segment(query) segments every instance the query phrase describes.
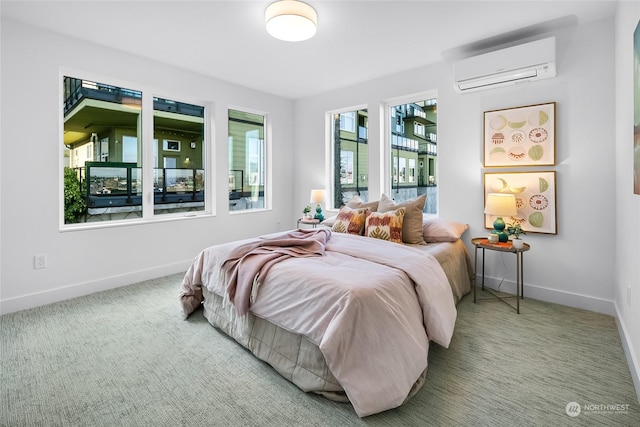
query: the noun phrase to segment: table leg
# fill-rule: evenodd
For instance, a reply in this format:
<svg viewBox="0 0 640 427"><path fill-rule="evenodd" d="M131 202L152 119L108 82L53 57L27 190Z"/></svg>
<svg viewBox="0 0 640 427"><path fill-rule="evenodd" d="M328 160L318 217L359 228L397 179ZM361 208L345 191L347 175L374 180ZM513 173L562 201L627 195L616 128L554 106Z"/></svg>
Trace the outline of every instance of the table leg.
<svg viewBox="0 0 640 427"><path fill-rule="evenodd" d="M521 284L521 266L520 253L516 252L516 286L516 302L517 300L516 309L516 310L519 315L519 304L520 300Z"/></svg>
<svg viewBox="0 0 640 427"><path fill-rule="evenodd" d="M482 290L484 290L485 280L485 248L482 248Z"/></svg>
<svg viewBox="0 0 640 427"><path fill-rule="evenodd" d="M524 264L523 259L524 253L522 252L519 253L520 257L520 265L521 263L520 272L521 276L520 279L522 288L521 291L521 299L524 299L524 285L523 274Z"/></svg>
<svg viewBox="0 0 640 427"><path fill-rule="evenodd" d="M476 289L477 283L476 285L477 277L477 260L478 248L476 245L474 255L474 280L472 286L473 284L473 299L475 304L476 302Z"/></svg>

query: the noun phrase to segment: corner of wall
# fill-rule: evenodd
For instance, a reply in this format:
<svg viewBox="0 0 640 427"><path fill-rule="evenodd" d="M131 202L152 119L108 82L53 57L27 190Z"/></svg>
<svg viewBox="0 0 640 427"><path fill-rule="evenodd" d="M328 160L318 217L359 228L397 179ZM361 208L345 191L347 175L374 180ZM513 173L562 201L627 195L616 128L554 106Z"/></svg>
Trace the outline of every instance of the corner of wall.
<svg viewBox="0 0 640 427"><path fill-rule="evenodd" d="M618 328L624 352L626 357L638 400L640 403L640 361L636 356L637 352L634 350L632 342L630 339L623 315L621 316L617 303L614 303L616 312L616 324Z"/></svg>

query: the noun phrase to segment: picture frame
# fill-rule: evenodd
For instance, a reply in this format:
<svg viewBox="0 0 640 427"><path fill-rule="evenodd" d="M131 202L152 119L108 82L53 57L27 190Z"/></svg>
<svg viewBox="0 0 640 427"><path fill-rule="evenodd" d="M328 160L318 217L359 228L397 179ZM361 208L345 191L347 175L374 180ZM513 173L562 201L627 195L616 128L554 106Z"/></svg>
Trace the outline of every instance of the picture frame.
<svg viewBox="0 0 640 427"><path fill-rule="evenodd" d="M484 167L552 166L556 164L555 153L555 120L556 102L546 103L484 112L484 130L483 161Z"/></svg>
<svg viewBox="0 0 640 427"><path fill-rule="evenodd" d="M513 217L503 218L506 224L520 223L522 229L527 233L557 234L556 171L529 171L525 172L484 172L484 201L489 193L501 193L512 194L516 197L517 215ZM485 214L484 224L486 229L492 229L495 216Z"/></svg>

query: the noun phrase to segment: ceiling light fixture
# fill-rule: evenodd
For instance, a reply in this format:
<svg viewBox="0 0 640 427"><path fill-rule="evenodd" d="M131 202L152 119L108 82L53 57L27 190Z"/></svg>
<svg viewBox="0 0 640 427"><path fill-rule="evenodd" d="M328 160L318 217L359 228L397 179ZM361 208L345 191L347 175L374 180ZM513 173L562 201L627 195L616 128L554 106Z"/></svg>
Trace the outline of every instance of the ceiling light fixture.
<svg viewBox="0 0 640 427"><path fill-rule="evenodd" d="M273 3L268 6L265 13L265 20L266 28L269 34L278 39L286 41L301 41L309 39L315 35L317 28L317 13L312 7L305 3L295 0L281 0Z"/></svg>

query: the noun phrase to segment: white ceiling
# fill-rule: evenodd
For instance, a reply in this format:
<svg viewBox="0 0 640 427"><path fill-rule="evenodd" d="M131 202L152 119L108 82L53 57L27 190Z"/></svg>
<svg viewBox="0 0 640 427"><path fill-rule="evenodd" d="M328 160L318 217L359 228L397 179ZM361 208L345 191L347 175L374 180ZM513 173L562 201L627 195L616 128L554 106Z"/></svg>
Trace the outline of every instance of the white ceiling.
<svg viewBox="0 0 640 427"><path fill-rule="evenodd" d="M264 26L264 10L273 1L219 1L215 0L131 1L14 1L0 0L1 14L5 17L104 45L234 83L293 99L301 98L343 87L359 82L441 61L449 61L490 49L497 45L551 33L560 29L614 16L617 0L589 1L454 1L368 1L306 0L318 12L318 31L315 37L303 42L283 42L268 36Z"/></svg>

